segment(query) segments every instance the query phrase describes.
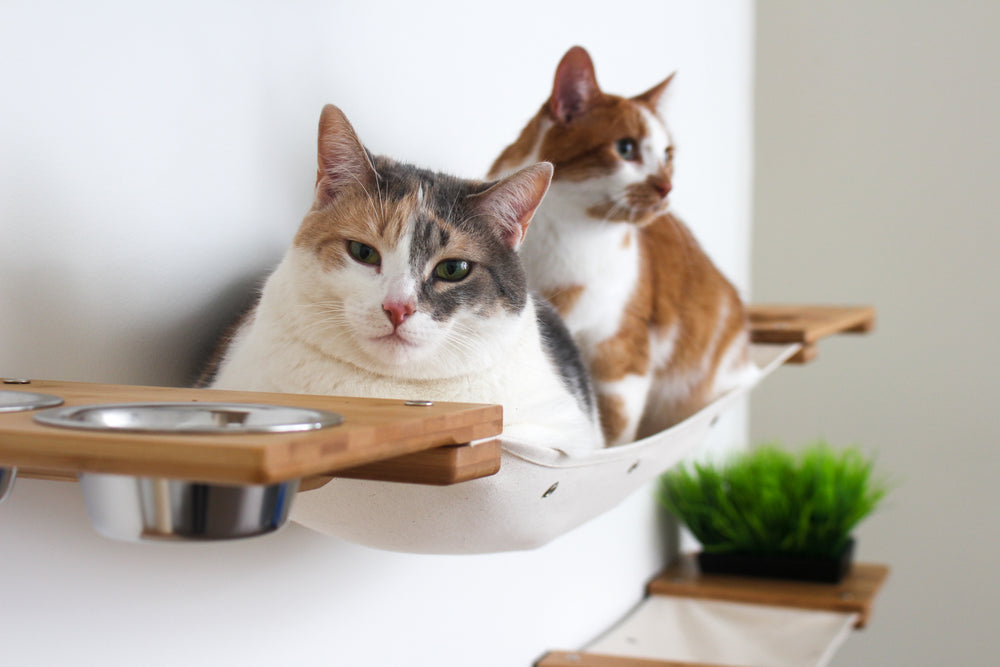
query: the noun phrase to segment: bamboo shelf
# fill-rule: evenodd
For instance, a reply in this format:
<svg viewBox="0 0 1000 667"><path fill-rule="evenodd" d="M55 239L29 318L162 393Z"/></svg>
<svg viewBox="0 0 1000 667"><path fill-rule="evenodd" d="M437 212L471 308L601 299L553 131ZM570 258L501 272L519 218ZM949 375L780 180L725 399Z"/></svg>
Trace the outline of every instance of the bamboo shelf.
<svg viewBox="0 0 1000 667"><path fill-rule="evenodd" d="M698 599L810 610L828 611L857 615L854 628L863 628L869 620L873 601L889 574L888 566L874 564L855 564L845 579L839 585L724 575L706 575L700 574L694 554L686 554L664 572L648 583L647 595ZM535 663L535 667L721 667L717 664L613 655L585 651L551 651Z"/></svg>
<svg viewBox="0 0 1000 667"><path fill-rule="evenodd" d="M468 444L497 436L503 431L501 406L437 402L429 406L408 406L402 401L289 394L133 386L32 380L30 384L0 385L5 390L51 394L64 399L64 406L112 403L170 401L258 403L327 410L343 415L344 424L319 430L293 433L169 434L96 432L43 426L33 421L34 412L0 413L0 465L17 466L23 475L55 479L72 479L81 471L183 479L230 484L264 484L308 477L302 488L317 488L335 475L430 484L450 484L495 473L499 468L499 443Z"/></svg>
<svg viewBox="0 0 1000 667"><path fill-rule="evenodd" d="M821 339L837 333L868 333L875 327L875 308L867 306L773 305L772 304L748 306L748 315L751 332L751 341L756 343L783 344L798 343L803 347L787 363L805 363L814 359L818 353L817 342Z"/></svg>
<svg viewBox="0 0 1000 667"><path fill-rule="evenodd" d="M766 605L830 611L859 614L855 628L864 628L869 620L874 599L888 577L889 569L886 565L856 563L840 584L830 584L700 573L694 555L688 554L679 559L673 566L648 584L647 590L650 595L667 595Z"/></svg>

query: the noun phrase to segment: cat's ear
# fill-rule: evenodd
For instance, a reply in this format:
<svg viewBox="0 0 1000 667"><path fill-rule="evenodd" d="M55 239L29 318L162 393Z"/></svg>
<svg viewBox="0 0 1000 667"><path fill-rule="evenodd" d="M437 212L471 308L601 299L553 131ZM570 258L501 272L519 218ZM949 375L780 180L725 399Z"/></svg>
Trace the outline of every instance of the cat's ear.
<svg viewBox="0 0 1000 667"><path fill-rule="evenodd" d="M545 161L525 168L499 181L483 192L474 196L478 210L486 216L499 222L501 237L508 246L515 250L519 248L536 209L540 204L550 184L553 172L553 166Z"/></svg>
<svg viewBox="0 0 1000 667"><path fill-rule="evenodd" d="M367 190L374 185L377 175L368 153L358 138L353 128L341 110L333 105L327 105L323 108L319 125L318 148L318 167L316 189L316 205L320 206L330 203L347 188L359 184Z"/></svg>
<svg viewBox="0 0 1000 667"><path fill-rule="evenodd" d="M595 100L599 98L601 92L597 82L593 63L587 51L579 46L574 46L565 54L557 67L552 94L549 103L550 112L560 123L567 123L588 110Z"/></svg>
<svg viewBox="0 0 1000 667"><path fill-rule="evenodd" d="M662 117L663 114L663 108L666 98L665 93L669 85L677 73L673 72L666 79L645 92L634 97L633 100L645 104Z"/></svg>

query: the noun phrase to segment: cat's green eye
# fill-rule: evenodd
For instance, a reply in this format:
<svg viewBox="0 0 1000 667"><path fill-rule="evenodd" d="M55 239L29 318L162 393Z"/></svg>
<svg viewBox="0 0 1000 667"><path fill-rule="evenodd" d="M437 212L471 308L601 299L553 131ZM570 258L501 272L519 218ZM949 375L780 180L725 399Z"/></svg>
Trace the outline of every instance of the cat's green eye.
<svg viewBox="0 0 1000 667"><path fill-rule="evenodd" d="M628 138L617 140L614 145L618 156L625 160L633 161L638 159L638 148L637 143L634 139Z"/></svg>
<svg viewBox="0 0 1000 667"><path fill-rule="evenodd" d="M674 155L674 147L670 146L666 148L665 153L665 157L667 161L671 161L673 159Z"/></svg>
<svg viewBox="0 0 1000 667"><path fill-rule="evenodd" d="M381 261L379 253L373 248L357 241L348 241L348 251L352 258L359 262L370 265L379 265Z"/></svg>
<svg viewBox="0 0 1000 667"><path fill-rule="evenodd" d="M468 261L456 259L446 259L437 264L434 271L435 276L440 279L451 282L456 282L460 281L469 275L472 266Z"/></svg>

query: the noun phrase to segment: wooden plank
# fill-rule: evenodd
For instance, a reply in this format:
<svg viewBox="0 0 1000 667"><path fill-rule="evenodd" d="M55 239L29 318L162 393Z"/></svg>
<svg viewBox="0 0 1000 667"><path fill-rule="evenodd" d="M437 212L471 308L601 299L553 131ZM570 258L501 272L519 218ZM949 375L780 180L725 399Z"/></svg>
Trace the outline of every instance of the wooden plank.
<svg viewBox="0 0 1000 667"><path fill-rule="evenodd" d="M787 364L804 364L812 361L817 357L818 353L817 344L802 344L799 350L786 361Z"/></svg>
<svg viewBox="0 0 1000 667"><path fill-rule="evenodd" d="M582 652L553 651L548 653L535 663L535 667L726 667L707 663L697 663L615 656Z"/></svg>
<svg viewBox="0 0 1000 667"><path fill-rule="evenodd" d="M651 581L647 587L650 595L668 595L758 604L833 611L860 614L856 627L863 627L867 624L875 596L888 576L889 568L883 565L858 563L840 584L829 584L722 575L700 574L694 554L686 554L665 572Z"/></svg>
<svg viewBox="0 0 1000 667"><path fill-rule="evenodd" d="M78 480L77 473L72 471L39 468L23 467L19 467L17 475L19 479L36 479L48 481L75 482Z"/></svg>
<svg viewBox="0 0 1000 667"><path fill-rule="evenodd" d="M96 432L36 425L30 412L0 413L0 464L63 472L102 472L228 483L268 483L337 471L443 446L458 445L497 436L503 431L501 406L439 402L427 407L407 407L403 401L290 394L112 385L36 380L28 385L4 385L4 389L52 394L63 398L67 406L120 402L181 401L260 403L329 410L345 416L343 425L309 432L265 434L186 434L166 435Z"/></svg>
<svg viewBox="0 0 1000 667"><path fill-rule="evenodd" d="M816 342L823 338L840 333L862 333L872 331L875 323L875 309L869 306L819 306L759 304L748 306L752 342L779 344L801 343L804 348L790 359L788 363L804 363L816 357Z"/></svg>
<svg viewBox="0 0 1000 667"><path fill-rule="evenodd" d="M455 484L493 475L499 472L501 460L501 444L498 439L481 443L445 446L414 453L337 472L335 475L317 475L303 479L299 487L300 492L322 487L336 477L442 486ZM48 470L35 468L22 468L18 470L18 477L53 481L77 482L77 473L69 471Z"/></svg>
<svg viewBox="0 0 1000 667"><path fill-rule="evenodd" d="M446 446L337 472L335 477L394 482L402 482L435 485L448 485L494 475L500 470L501 445L499 439L472 445Z"/></svg>

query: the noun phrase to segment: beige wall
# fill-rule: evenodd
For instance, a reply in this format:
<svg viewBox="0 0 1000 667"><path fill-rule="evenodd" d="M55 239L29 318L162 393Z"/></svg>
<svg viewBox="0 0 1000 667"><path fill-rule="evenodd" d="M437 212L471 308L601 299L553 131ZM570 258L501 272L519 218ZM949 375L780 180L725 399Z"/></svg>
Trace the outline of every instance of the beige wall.
<svg viewBox="0 0 1000 667"><path fill-rule="evenodd" d="M900 484L883 511L860 529L860 558L891 563L893 574L869 630L854 637L835 659L834 665L983 665L1000 663L998 604L1000 429L997 402L1000 254L997 196L1000 173L1000 2L882 2L796 3L761 0L757 3L756 176L752 285L755 301L874 302L880 313L879 331L867 338L834 340L823 347L814 366L784 370L757 390L751 405L753 439L777 437L794 444L822 434L838 444L858 443L877 452L882 468L894 474Z"/></svg>

